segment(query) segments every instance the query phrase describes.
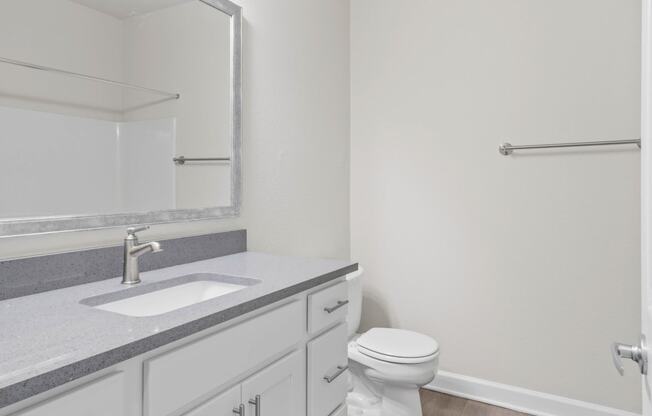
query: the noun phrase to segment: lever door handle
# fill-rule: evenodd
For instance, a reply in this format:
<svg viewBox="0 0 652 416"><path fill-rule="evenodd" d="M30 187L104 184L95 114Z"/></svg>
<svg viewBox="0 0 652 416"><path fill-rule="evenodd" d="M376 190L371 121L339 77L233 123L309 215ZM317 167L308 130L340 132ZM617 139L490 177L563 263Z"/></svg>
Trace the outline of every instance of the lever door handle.
<svg viewBox="0 0 652 416"><path fill-rule="evenodd" d="M641 335L641 340L639 345L631 345L614 342L611 347L611 354L614 365L621 376L624 375L624 367L622 359L629 359L637 363L641 374L646 375L648 364L645 337Z"/></svg>
<svg viewBox="0 0 652 416"><path fill-rule="evenodd" d="M625 344L621 344L614 342L611 346L611 354L613 363L616 369L621 376L625 375L624 374L624 368L623 363L621 359L620 350L624 345Z"/></svg>

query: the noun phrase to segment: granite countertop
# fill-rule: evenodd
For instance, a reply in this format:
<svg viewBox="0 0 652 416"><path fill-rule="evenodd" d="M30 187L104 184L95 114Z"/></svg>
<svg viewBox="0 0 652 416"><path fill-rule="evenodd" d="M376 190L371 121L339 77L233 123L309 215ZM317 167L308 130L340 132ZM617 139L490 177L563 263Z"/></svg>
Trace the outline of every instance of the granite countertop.
<svg viewBox="0 0 652 416"><path fill-rule="evenodd" d="M253 252L245 252L141 273L142 284L131 287L121 285L120 277L12 299L0 302L0 408L14 403L182 338L324 283L357 269L357 264L347 261L277 256ZM84 299L114 292L132 290L178 277L197 273L208 273L261 280L259 284L210 300L153 317L131 317L97 309L80 303Z"/></svg>

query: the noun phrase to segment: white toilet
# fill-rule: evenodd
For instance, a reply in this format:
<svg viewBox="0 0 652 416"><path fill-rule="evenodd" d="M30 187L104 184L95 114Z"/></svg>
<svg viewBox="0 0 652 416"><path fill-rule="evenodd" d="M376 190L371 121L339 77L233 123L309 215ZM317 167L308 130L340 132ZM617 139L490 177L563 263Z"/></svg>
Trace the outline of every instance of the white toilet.
<svg viewBox="0 0 652 416"><path fill-rule="evenodd" d="M347 319L349 334L348 354L350 373L350 390L347 397L348 416L422 416L419 394L419 388L433 380L438 369L439 347L435 340L423 334L405 330L385 328L374 328L362 334L357 334L361 318L362 296L361 276L364 271L361 267L358 271L347 275L349 304Z"/></svg>

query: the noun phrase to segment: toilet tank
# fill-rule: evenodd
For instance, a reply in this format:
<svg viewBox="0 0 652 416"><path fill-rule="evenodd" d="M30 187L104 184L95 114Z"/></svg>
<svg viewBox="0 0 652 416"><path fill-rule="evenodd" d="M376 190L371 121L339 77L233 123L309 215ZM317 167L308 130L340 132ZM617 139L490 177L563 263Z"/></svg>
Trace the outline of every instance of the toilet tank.
<svg viewBox="0 0 652 416"><path fill-rule="evenodd" d="M349 300L347 316L348 331L349 339L356 333L359 328L361 319L362 297L362 286L361 277L363 273L363 268L359 266L358 270L347 275L346 277L348 288L348 300Z"/></svg>

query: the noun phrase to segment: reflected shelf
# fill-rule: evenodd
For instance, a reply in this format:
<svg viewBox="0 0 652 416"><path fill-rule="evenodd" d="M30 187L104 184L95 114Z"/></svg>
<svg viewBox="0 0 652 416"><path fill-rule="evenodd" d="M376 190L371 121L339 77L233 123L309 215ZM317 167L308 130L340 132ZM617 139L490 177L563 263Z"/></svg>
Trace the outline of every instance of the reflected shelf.
<svg viewBox="0 0 652 416"><path fill-rule="evenodd" d="M170 99L180 99L180 94L140 86L93 76L74 72L56 68L44 66L27 62L1 57L0 58L0 63L3 63L30 69L58 74L70 77L88 80L121 87L150 93L166 97Z"/></svg>

